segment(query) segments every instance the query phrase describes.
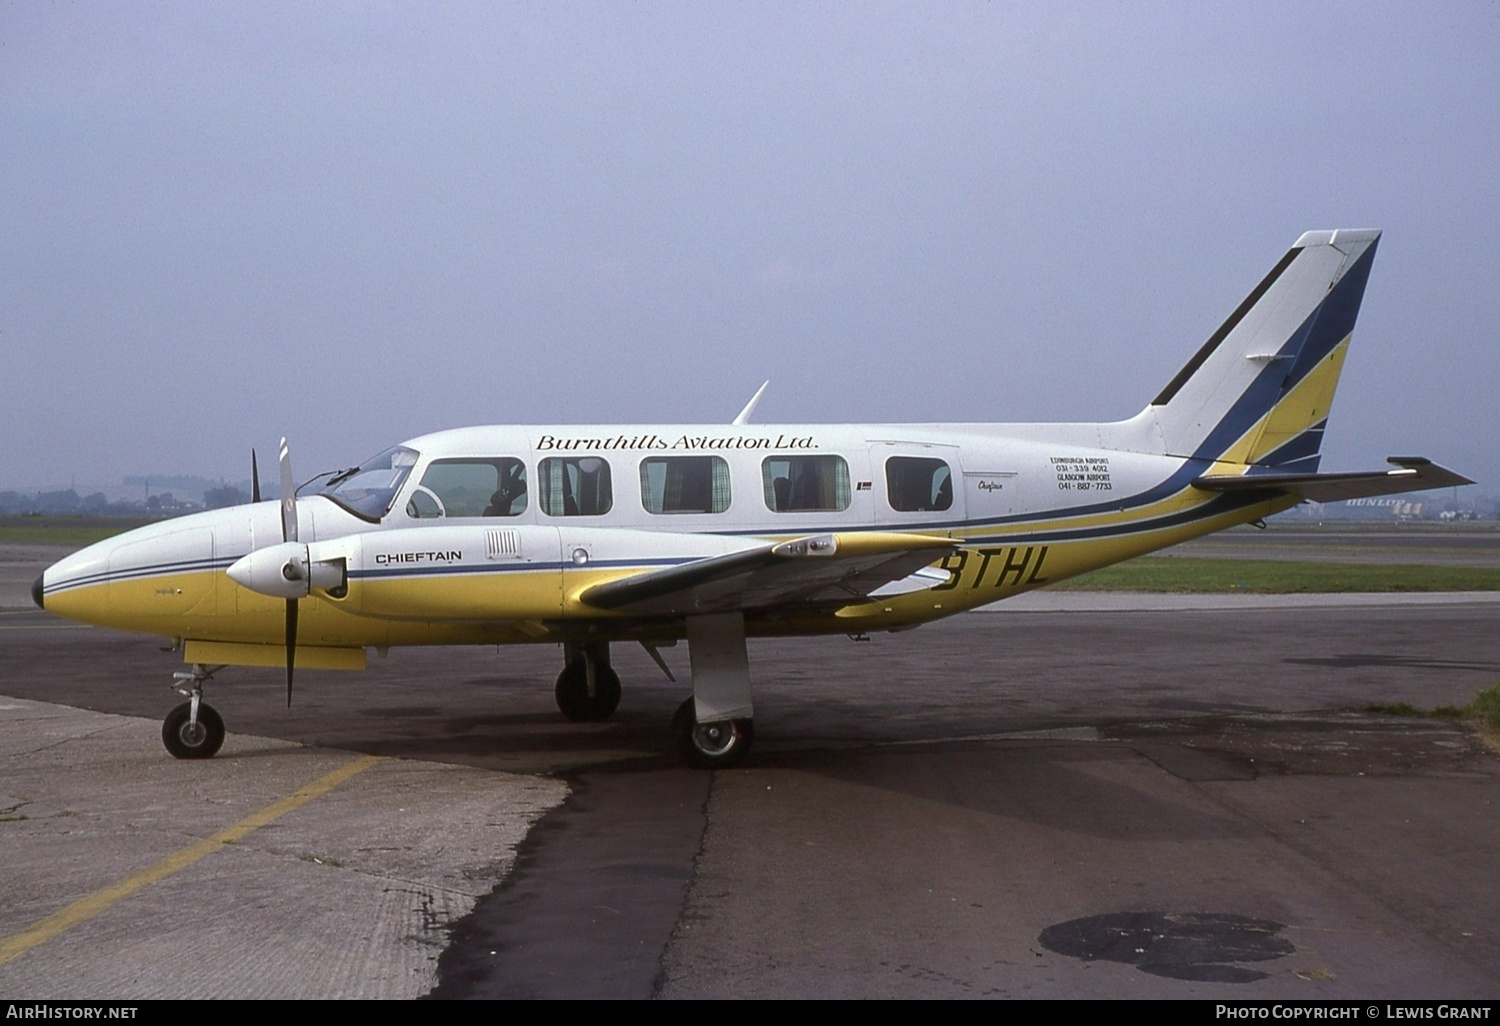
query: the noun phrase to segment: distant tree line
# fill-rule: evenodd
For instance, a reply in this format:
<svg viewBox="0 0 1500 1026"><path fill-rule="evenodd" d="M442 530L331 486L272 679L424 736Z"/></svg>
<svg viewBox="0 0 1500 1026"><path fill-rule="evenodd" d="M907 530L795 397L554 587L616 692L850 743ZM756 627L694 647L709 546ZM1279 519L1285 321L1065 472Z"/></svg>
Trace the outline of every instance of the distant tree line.
<svg viewBox="0 0 1500 1026"><path fill-rule="evenodd" d="M204 492L201 502L176 497L170 492L149 495L139 500L110 500L100 491L82 497L73 489L43 492L0 491L0 515L33 515L119 517L172 516L199 510L225 507L249 502L251 497L246 491L236 486L226 484L210 488Z"/></svg>

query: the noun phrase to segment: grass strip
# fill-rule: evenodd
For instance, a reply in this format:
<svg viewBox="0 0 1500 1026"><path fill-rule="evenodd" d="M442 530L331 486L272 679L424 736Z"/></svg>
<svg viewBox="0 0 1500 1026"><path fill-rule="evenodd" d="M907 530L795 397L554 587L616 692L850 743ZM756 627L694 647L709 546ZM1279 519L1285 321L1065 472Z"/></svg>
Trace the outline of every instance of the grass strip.
<svg viewBox="0 0 1500 1026"><path fill-rule="evenodd" d="M1430 566L1417 564L1377 564L1145 556L1048 586L1075 591L1306 593L1500 591L1500 568Z"/></svg>
<svg viewBox="0 0 1500 1026"><path fill-rule="evenodd" d="M0 544L65 545L83 547L124 532L140 525L133 521L122 521L122 526L0 526Z"/></svg>
<svg viewBox="0 0 1500 1026"><path fill-rule="evenodd" d="M1459 721L1473 726L1484 743L1492 750L1500 754L1500 683L1480 691L1473 700L1464 707L1442 706L1429 710L1420 709L1408 702L1381 704L1371 704L1365 707L1365 712L1406 717L1413 717Z"/></svg>

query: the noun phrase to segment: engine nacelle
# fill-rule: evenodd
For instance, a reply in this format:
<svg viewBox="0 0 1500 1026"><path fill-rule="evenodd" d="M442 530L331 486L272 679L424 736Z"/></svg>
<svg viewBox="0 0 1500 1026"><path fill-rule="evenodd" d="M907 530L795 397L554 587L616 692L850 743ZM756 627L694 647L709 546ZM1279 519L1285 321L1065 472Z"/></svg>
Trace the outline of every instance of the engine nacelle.
<svg viewBox="0 0 1500 1026"><path fill-rule="evenodd" d="M315 561L309 559L308 546L297 542L287 542L253 551L230 566L226 572L232 581L252 591L277 598L294 599L307 596L312 588L338 593L347 587L345 565L343 559Z"/></svg>

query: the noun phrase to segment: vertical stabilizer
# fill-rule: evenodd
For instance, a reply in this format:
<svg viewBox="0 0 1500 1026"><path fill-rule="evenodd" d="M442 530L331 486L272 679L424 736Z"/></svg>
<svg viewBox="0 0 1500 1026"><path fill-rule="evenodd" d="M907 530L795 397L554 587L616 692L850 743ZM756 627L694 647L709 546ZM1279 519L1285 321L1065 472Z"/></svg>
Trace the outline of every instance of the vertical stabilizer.
<svg viewBox="0 0 1500 1026"><path fill-rule="evenodd" d="M1153 422L1168 455L1212 460L1224 465L1217 472L1310 472L1317 468L1323 431L1380 235L1371 229L1306 232L1136 420Z"/></svg>

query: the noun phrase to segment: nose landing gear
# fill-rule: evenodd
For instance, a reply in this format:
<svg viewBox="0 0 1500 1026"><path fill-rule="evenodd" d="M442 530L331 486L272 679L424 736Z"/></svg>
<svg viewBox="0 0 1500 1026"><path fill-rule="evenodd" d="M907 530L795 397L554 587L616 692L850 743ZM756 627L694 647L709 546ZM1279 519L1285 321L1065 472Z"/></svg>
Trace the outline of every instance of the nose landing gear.
<svg viewBox="0 0 1500 1026"><path fill-rule="evenodd" d="M205 759L213 757L219 750L225 738L225 727L221 716L210 706L202 701L202 687L222 666L209 667L202 664L194 664L192 670L174 672L174 689L190 698L169 712L163 723L162 732L163 743L169 753L178 759Z"/></svg>

